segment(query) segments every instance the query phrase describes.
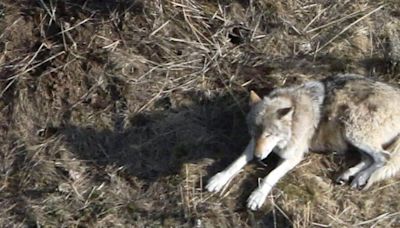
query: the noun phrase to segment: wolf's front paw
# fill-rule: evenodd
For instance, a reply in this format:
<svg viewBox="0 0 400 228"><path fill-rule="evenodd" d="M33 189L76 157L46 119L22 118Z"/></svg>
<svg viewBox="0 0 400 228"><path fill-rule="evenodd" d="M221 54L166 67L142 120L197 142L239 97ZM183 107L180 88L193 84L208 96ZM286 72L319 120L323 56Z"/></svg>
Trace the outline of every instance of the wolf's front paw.
<svg viewBox="0 0 400 228"><path fill-rule="evenodd" d="M265 191L262 189L258 188L254 191L253 191L247 201L247 207L252 210L254 211L260 209L263 204L269 192L270 191Z"/></svg>
<svg viewBox="0 0 400 228"><path fill-rule="evenodd" d="M219 192L223 187L229 180L229 176L224 173L225 172L220 172L215 175L209 180L207 185L206 188L209 192Z"/></svg>

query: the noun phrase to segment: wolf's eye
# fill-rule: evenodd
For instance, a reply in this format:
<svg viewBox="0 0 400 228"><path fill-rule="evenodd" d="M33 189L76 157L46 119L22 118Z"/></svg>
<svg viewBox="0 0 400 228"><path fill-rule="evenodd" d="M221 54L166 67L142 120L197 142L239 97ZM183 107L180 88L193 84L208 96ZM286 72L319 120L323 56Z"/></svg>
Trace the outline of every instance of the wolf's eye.
<svg viewBox="0 0 400 228"><path fill-rule="evenodd" d="M272 135L269 133L264 133L263 136L265 138L270 137Z"/></svg>
<svg viewBox="0 0 400 228"><path fill-rule="evenodd" d="M288 114L292 111L292 107L287 107L289 108L284 108L280 109L277 111L278 117L278 119L280 119L287 115Z"/></svg>

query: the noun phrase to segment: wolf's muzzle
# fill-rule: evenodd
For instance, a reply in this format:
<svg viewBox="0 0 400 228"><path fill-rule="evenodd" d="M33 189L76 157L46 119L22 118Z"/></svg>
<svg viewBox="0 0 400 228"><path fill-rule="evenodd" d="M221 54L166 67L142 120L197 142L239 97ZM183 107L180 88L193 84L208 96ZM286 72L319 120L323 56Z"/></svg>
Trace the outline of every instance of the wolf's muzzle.
<svg viewBox="0 0 400 228"><path fill-rule="evenodd" d="M273 136L271 137L258 139L255 143L254 154L254 158L257 160L261 160L267 157L278 143L278 138Z"/></svg>

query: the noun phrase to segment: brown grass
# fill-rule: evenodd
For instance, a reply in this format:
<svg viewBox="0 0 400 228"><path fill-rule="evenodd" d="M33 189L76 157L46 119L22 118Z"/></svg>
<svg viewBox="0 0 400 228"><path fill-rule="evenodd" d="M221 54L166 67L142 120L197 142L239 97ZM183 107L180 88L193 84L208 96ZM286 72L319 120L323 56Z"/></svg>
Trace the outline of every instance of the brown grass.
<svg viewBox="0 0 400 228"><path fill-rule="evenodd" d="M341 157L313 154L278 184L260 212L253 213L245 209L245 200L267 170L254 164L245 169L222 194L209 194L202 187L211 175L223 168L239 154L248 140L244 118L247 108L247 92L252 89L265 93L273 88L344 72L360 73L392 83L399 83L400 39L400 5L396 0L374 1L307 1L239 0L235 1L179 0L167 1L97 0L36 0L5 0L0 3L0 222L3 227L41 226L60 227L96 226L175 227L344 227L400 227L399 180L395 178L375 186L366 192L352 191L347 187L335 186L332 181L339 170L350 164Z"/></svg>

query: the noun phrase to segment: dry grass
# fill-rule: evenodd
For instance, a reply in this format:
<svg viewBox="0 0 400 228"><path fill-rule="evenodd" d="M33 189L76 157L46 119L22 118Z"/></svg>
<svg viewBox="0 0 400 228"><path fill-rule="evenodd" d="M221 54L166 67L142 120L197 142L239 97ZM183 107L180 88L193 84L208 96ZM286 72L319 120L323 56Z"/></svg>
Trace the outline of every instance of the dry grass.
<svg viewBox="0 0 400 228"><path fill-rule="evenodd" d="M400 226L399 178L384 182L365 192L352 191L345 187L332 185L335 174L347 164L342 158L313 154L279 183L260 212L255 213L245 210L245 200L257 183L257 178L265 175L265 168L250 164L221 195L212 195L203 190L204 182L213 174L227 165L242 149L248 139L244 118L247 108L247 91L253 89L266 93L274 87L293 84L342 72L362 73L392 83L399 83L400 39L400 5L396 0L376 1L294 1L256 0L216 1L173 0L169 1L109 0L36 0L4 0L0 4L0 222L3 227L41 226L64 227L90 226L181 227L230 227L234 226L277 227L377 227Z"/></svg>

